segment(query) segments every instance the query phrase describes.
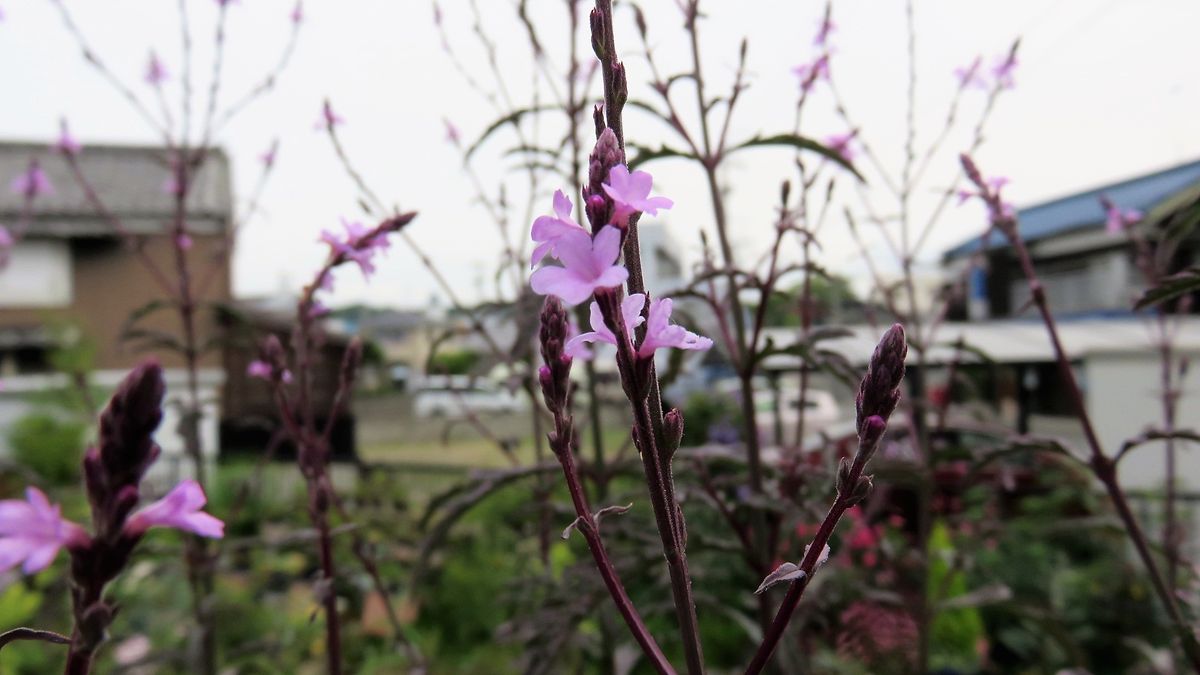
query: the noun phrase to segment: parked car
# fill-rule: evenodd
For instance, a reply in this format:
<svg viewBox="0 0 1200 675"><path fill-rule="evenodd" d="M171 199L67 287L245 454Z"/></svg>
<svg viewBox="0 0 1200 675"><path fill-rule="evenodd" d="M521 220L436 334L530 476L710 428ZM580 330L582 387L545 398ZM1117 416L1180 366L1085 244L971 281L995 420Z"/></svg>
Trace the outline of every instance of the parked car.
<svg viewBox="0 0 1200 675"><path fill-rule="evenodd" d="M528 409L528 401L521 395L485 382L472 382L466 379L451 378L427 379L415 392L412 405L414 415L418 417L465 417L469 412L480 413L515 413Z"/></svg>

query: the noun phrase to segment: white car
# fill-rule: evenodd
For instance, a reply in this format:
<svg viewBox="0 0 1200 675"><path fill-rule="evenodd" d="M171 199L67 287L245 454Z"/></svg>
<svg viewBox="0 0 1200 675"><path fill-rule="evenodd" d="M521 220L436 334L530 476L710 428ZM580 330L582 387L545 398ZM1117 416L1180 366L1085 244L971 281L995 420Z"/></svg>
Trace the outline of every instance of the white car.
<svg viewBox="0 0 1200 675"><path fill-rule="evenodd" d="M514 413L528 410L528 404L522 393L514 393L502 388L491 387L481 383L469 384L453 382L426 382L424 386L417 389L413 399L413 413L418 417L465 417L470 413Z"/></svg>

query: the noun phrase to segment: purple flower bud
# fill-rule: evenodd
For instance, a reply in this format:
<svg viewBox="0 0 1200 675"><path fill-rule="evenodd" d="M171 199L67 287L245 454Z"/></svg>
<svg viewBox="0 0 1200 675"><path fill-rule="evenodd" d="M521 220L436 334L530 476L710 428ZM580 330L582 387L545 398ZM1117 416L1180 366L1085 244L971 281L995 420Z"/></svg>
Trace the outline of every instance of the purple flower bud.
<svg viewBox="0 0 1200 675"><path fill-rule="evenodd" d="M667 446L666 450L669 455L675 452L679 447L682 437L684 429L684 418L681 412L677 408L673 408L665 414L663 420L664 434Z"/></svg>
<svg viewBox="0 0 1200 675"><path fill-rule="evenodd" d="M898 404L900 396L899 387L904 374L904 363L907 353L907 346L904 328L899 324L894 324L885 334L877 346L870 361L867 372L860 385L856 403L856 425L861 440L867 431L869 417L877 416L885 423Z"/></svg>

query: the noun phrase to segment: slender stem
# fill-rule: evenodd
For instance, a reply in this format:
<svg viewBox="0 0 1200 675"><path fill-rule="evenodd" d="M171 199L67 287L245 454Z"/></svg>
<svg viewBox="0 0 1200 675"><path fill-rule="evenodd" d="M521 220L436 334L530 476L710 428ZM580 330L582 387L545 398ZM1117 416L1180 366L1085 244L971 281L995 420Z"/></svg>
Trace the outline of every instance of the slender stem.
<svg viewBox="0 0 1200 675"><path fill-rule="evenodd" d="M326 650L329 675L340 675L342 668L340 625L337 608L337 598L334 587L335 573L332 549L332 540L327 517L323 512L315 511L312 515L319 533L319 550L323 579L323 604L326 617ZM309 489L320 490L319 487Z"/></svg>
<svg viewBox="0 0 1200 675"><path fill-rule="evenodd" d="M1050 310L1044 288L1035 270L1031 256L1019 232L1015 220L994 217L994 223L1009 239L1028 284L1033 301L1046 328L1060 375L1067 388L1068 399L1079 421L1086 441L1091 453L1090 466L1110 497L1129 537L1143 563L1152 584L1171 620L1183 651L1193 668L1200 672L1200 646L1186 621L1155 560L1144 532L1129 506L1123 489L1119 483L1114 462L1104 451L1096 433L1081 390L1059 336L1056 320ZM1002 213L998 195L985 193L985 197L993 214ZM983 191L987 186L976 185Z"/></svg>
<svg viewBox="0 0 1200 675"><path fill-rule="evenodd" d="M678 503L675 496L669 455L665 451L661 397L658 379L651 363L648 375L646 400L630 399L635 419L635 433L640 446L644 470L671 582L673 597L689 674L698 675L704 672L703 656L685 549L685 536ZM593 36L593 40L602 41L603 56L600 60L604 83L606 123L618 140L624 162L624 141L622 115L623 94L618 91L616 75L618 64L613 27L612 0L596 0L594 12L599 16L603 34ZM631 218L624 246L624 260L629 273L628 287L630 293L645 292L636 222ZM628 382L635 357L632 351L632 336L626 336L620 349L619 360L623 360L622 377ZM619 306L613 305L606 314L614 318L620 316ZM616 319L617 329L625 336L623 321Z"/></svg>
<svg viewBox="0 0 1200 675"><path fill-rule="evenodd" d="M617 572L609 557L598 530L598 522L591 511L575 464L570 441L572 434L570 418L560 413L555 415L555 453L562 467L577 518L577 528L584 537L601 576L619 612L653 668L657 673L674 675L675 671L648 629L624 588Z"/></svg>

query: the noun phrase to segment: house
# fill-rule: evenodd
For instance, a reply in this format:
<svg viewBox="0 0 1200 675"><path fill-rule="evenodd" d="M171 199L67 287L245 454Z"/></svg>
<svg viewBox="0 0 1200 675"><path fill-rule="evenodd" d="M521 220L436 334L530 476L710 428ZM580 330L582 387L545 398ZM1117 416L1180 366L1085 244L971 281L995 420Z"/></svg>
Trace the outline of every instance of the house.
<svg viewBox="0 0 1200 675"><path fill-rule="evenodd" d="M135 363L148 356L129 335L130 316L164 297L163 289L127 241L118 236L74 178L66 161L41 144L0 143L0 178L6 181L23 173L32 157L38 158L53 187L53 193L36 198L27 229L0 269L0 381L0 429L29 410L28 393L67 384L64 377L53 374L49 358L56 345L51 325L67 325L92 346L91 382L100 387L114 386ZM86 146L78 157L82 172L106 206L138 243L143 255L175 280L175 240L166 233L174 215L173 198L163 190L169 174L163 150L156 146ZM191 244L186 252L195 270L193 284L204 286L203 304L197 314L197 333L203 343L221 329L211 308L231 300L227 234L233 217L229 163L225 155L217 150L197 173L187 210ZM226 378L221 351L215 348L199 355L199 397L205 401L201 432L204 451L211 456L216 452L220 394ZM179 406L170 405L187 391L183 356L158 347L150 351L164 365L168 394L165 419L157 436L167 460L180 458L183 444L176 433ZM180 329L178 314L164 307L143 317L138 328L178 336ZM0 193L0 221L11 229L20 226L23 198L6 190Z"/></svg>
<svg viewBox="0 0 1200 675"><path fill-rule="evenodd" d="M1146 222L1139 226L1144 232L1159 226L1171 212L1200 200L1200 160L1018 209L1019 226L1051 305L1059 315L1129 314L1133 299L1145 289L1134 263L1134 255L1126 237L1105 232L1106 215L1100 199L1104 197L1123 210L1132 209L1147 215ZM1028 291L1015 257L999 232L991 232L982 237L975 237L943 253L943 266L951 279L967 272L970 280L967 304L951 311L951 318L1005 318L1031 312L1026 306ZM1183 269L1200 260L1200 230L1194 230L1181 243L1172 268ZM1191 311L1200 313L1200 303L1193 301ZM979 258L984 263L967 270Z"/></svg>

